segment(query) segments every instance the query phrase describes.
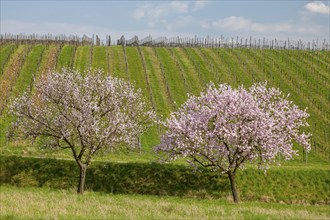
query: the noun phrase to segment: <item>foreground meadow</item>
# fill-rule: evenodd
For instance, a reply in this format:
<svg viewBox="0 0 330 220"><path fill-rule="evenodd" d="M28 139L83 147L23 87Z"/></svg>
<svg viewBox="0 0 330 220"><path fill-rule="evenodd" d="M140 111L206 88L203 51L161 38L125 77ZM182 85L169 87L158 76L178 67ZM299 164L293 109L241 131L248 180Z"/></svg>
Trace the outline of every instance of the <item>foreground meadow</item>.
<svg viewBox="0 0 330 220"><path fill-rule="evenodd" d="M111 194L91 192L86 192L83 196L79 195L73 190L56 190L45 188L22 188L6 185L1 185L0 190L1 209L0 214L0 219L166 219L272 219L330 219L329 206L323 205L293 205L257 202L243 202L239 204L235 204L226 200L193 199L176 197L160 197L158 196Z"/></svg>

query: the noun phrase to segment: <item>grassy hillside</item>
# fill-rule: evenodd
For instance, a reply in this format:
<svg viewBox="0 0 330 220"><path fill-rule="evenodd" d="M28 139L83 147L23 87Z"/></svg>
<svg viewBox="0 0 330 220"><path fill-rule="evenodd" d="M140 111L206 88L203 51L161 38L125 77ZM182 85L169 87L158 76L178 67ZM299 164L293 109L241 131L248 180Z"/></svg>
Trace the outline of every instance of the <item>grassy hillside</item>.
<svg viewBox="0 0 330 220"><path fill-rule="evenodd" d="M32 91L34 84L42 74L47 74L48 69L67 67L83 70L89 67L96 68L102 68L108 74L124 78L141 88L150 105L154 108L160 118L165 119L172 110L176 109L187 99L187 93L198 95L208 82L225 83L235 86L242 84L248 86L255 82L267 80L269 85L278 87L286 93L290 93L292 100L302 108L307 108L311 116L309 121L311 125L309 129L313 135L312 144L312 151L329 159L330 151L329 129L330 69L330 51L276 50L237 49L223 48L218 49L206 48L179 48L123 47L119 46L103 47L99 46L47 45L9 45L1 45L0 72L1 97L0 102L0 120L1 126L0 130L1 152L5 154L25 154L36 155L38 151L34 148L32 143L15 139L9 140L7 136L12 119L7 114L8 101L25 91ZM155 127L142 137L142 145L147 158L152 147L159 142L159 136L162 132L160 128Z"/></svg>

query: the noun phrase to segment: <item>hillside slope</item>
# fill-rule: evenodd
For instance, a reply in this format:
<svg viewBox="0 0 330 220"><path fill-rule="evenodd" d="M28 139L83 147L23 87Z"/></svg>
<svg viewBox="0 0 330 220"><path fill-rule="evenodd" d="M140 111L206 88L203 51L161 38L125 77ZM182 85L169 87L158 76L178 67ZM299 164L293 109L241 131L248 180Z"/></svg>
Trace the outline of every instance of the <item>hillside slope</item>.
<svg viewBox="0 0 330 220"><path fill-rule="evenodd" d="M208 82L221 83L226 83L235 87L239 85L249 86L256 82L268 80L268 85L278 87L286 93L290 93L291 99L302 108L307 107L311 116L309 121L311 126L309 130L313 134L312 143L312 151L329 158L330 153L329 136L329 119L330 111L329 107L330 91L330 51L278 50L265 50L234 48L170 48L164 47L80 46L55 44L45 45L22 45L6 44L1 46L0 69L0 126L0 140L2 153L15 151L11 146L21 146L25 143L14 139L10 141L8 136L12 119L8 114L8 101L25 91L32 91L34 84L42 74L47 74L47 70L55 68L59 70L63 67L75 68L81 71L89 67L94 68L101 68L110 75L124 78L141 88L150 105L154 108L160 118L165 119L172 110L176 110L187 98L187 93L198 95ZM142 145L146 150L157 144L159 140L159 136L162 132L161 128L155 127L142 137ZM19 149L18 154L25 153Z"/></svg>

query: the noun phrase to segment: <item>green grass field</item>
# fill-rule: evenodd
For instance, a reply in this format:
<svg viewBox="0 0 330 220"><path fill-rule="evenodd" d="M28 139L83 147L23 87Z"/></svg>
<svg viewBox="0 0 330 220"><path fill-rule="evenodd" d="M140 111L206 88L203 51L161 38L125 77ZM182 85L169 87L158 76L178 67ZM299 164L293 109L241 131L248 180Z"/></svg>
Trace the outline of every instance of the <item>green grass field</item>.
<svg viewBox="0 0 330 220"><path fill-rule="evenodd" d="M139 195L119 195L91 192L86 192L84 196L79 195L73 190L53 190L46 188L19 188L2 184L0 188L1 208L0 219L300 219L330 219L329 207L324 205L315 206L305 205L293 205L269 203L257 202L243 202L239 204L234 204L224 199L219 200L201 199L193 199L174 197L166 197Z"/></svg>

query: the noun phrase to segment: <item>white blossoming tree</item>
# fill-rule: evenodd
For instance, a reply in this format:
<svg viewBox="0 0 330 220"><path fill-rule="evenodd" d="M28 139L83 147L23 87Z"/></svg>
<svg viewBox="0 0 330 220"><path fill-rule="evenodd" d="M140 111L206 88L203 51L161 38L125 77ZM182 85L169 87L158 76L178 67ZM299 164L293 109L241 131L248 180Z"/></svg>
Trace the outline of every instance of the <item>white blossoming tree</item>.
<svg viewBox="0 0 330 220"><path fill-rule="evenodd" d="M140 134L145 131L155 117L154 112L149 108L144 100L140 90L135 90L132 85L118 78L107 76L100 70L93 71L90 69L82 74L74 70L64 69L60 72L53 71L41 78L37 84L35 92L31 95L25 94L14 101L11 106L11 113L16 117L19 130L28 136L44 136L47 141L47 147L58 149L71 149L74 158L80 169L80 176L78 188L78 193L82 194L84 190L86 171L96 153L101 151L108 152L115 150L121 145L125 144L132 147L138 146L138 139Z"/></svg>
<svg viewBox="0 0 330 220"><path fill-rule="evenodd" d="M266 169L270 163L274 162L276 155L282 155L286 160L290 159L298 153L293 149L293 141L301 145L307 150L310 150L309 138L310 134L302 133L301 128L309 124L305 121L310 115L301 110L284 96L279 89L271 88L266 88L266 83L254 85L248 89L241 87L234 89L224 83L217 88L213 84L209 85L205 92L201 93L199 97L191 96L187 100L177 112L173 112L168 120L164 123L167 129L166 134L161 139L161 143L155 149L159 152L165 152L170 160L180 157L187 157L193 165L200 165L204 167L209 167L218 172L228 175L230 182L234 202L240 202L236 186L235 176L238 169L242 168L247 161L257 161L260 169Z"/></svg>

